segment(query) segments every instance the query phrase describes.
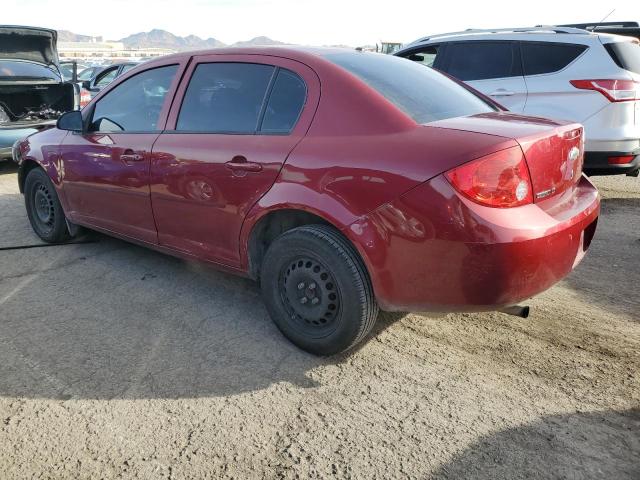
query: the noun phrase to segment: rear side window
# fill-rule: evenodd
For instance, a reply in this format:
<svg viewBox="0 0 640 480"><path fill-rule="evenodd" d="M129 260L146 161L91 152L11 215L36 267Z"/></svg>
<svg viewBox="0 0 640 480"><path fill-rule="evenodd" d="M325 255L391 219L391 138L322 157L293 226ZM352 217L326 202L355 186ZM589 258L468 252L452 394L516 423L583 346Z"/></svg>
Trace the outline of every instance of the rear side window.
<svg viewBox="0 0 640 480"><path fill-rule="evenodd" d="M559 71L565 68L585 51L587 47L582 45L536 42L521 42L521 48L525 75L547 74Z"/></svg>
<svg viewBox="0 0 640 480"><path fill-rule="evenodd" d="M618 42L606 44L605 47L611 57L618 66L629 71L640 74L640 43L625 41L623 42Z"/></svg>
<svg viewBox="0 0 640 480"><path fill-rule="evenodd" d="M265 112L260 130L267 133L287 133L291 131L296 123L304 105L306 98L306 87L302 79L294 73L284 69L279 69L275 82L273 86Z"/></svg>
<svg viewBox="0 0 640 480"><path fill-rule="evenodd" d="M276 68L268 65L244 63L220 63L201 64L196 67L185 94L175 130L184 131L215 133L254 134L258 128L258 122L269 84Z"/></svg>
<svg viewBox="0 0 640 480"><path fill-rule="evenodd" d="M513 42L481 41L483 42L453 42L447 44L444 63L440 68L451 75L463 81L469 81L512 77L521 75L521 64L517 49L517 45Z"/></svg>
<svg viewBox="0 0 640 480"><path fill-rule="evenodd" d="M340 53L326 55L327 59L348 71L376 90L389 101L418 123L426 123L444 119L496 111L490 105L457 83L431 68L427 68L414 62L398 57L380 54L355 53Z"/></svg>

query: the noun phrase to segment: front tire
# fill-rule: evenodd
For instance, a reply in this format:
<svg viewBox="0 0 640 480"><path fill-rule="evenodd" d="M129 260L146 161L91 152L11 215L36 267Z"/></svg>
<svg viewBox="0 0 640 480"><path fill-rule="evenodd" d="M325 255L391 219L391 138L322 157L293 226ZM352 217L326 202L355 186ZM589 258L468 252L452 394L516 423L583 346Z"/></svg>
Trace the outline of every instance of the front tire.
<svg viewBox="0 0 640 480"><path fill-rule="evenodd" d="M46 173L40 168L33 168L28 174L25 180L25 186L24 190L25 204L29 220L34 231L42 240L48 243L59 243L68 240L70 236L67 228L66 219L53 184Z"/></svg>
<svg viewBox="0 0 640 480"><path fill-rule="evenodd" d="M283 334L293 343L304 350L317 355L332 355L348 350L360 342L371 330L377 318L378 310L370 280L361 259L353 247L333 228L323 225L309 225L287 231L274 240L266 253L261 271L261 286L264 300L271 317Z"/></svg>

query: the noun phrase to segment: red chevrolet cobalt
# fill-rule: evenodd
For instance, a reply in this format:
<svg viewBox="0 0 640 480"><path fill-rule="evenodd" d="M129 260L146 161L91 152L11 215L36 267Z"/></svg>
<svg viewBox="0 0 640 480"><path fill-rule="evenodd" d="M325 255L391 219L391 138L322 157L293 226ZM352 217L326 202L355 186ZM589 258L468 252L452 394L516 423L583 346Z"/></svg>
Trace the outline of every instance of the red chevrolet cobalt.
<svg viewBox="0 0 640 480"><path fill-rule="evenodd" d="M355 346L372 329L379 309L394 311L481 311L505 309L547 289L571 272L584 255L594 234L599 210L599 195L582 172L583 128L578 124L514 115L436 71L396 57L334 49L275 48L271 47L182 53L147 62L117 79L81 111L65 113L55 128L33 135L13 148L29 219L36 233L47 242L64 242L82 226L188 259L197 259L260 281L267 309L280 330L300 348L328 356Z"/></svg>

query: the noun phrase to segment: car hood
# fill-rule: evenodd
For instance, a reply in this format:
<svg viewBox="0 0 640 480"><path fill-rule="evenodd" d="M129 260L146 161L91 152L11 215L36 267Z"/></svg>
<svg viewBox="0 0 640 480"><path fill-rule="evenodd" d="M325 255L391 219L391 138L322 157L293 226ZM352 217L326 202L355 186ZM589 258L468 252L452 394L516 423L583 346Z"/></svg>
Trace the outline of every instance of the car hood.
<svg viewBox="0 0 640 480"><path fill-rule="evenodd" d="M54 64L58 64L58 55L56 46L57 42L57 31L35 27L13 26L0 26L0 59L22 60L35 62L47 65Z"/></svg>

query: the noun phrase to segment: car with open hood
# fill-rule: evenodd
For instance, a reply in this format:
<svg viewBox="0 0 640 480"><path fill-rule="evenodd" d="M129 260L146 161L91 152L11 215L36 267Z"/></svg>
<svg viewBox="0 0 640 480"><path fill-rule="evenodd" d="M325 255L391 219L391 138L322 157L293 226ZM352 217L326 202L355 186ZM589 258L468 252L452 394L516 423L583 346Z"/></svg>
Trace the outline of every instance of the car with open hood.
<svg viewBox="0 0 640 480"><path fill-rule="evenodd" d="M0 26L0 160L11 158L13 145L15 141L37 131L52 125L61 114L77 107L79 88L72 82L66 82L61 72L57 50L57 32L49 29L20 26Z"/></svg>

